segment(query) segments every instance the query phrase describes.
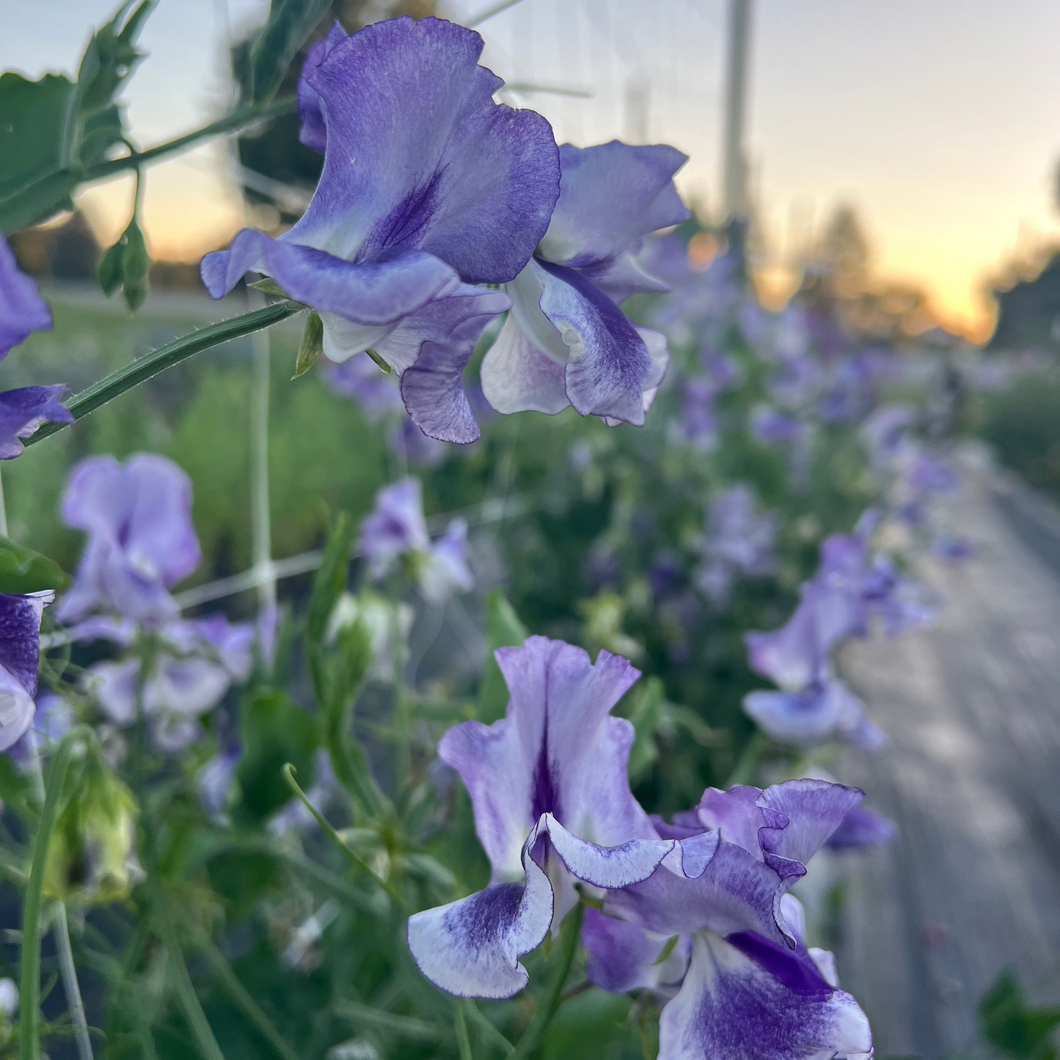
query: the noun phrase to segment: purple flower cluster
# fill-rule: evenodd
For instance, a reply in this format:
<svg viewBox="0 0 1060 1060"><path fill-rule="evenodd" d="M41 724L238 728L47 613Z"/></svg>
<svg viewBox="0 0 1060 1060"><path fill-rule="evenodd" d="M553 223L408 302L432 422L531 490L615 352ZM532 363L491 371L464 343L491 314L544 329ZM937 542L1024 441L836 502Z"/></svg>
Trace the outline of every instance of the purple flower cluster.
<svg viewBox="0 0 1060 1060"><path fill-rule="evenodd" d="M819 571L803 588L797 610L783 627L770 633L752 632L745 635L751 669L777 684L779 691L754 691L744 699L744 709L768 735L778 740L799 744L813 744L837 736L866 749L876 749L885 740L882 731L865 716L863 704L834 673L833 652L845 639L867 636L872 618L879 618L889 636L928 623L934 613L918 583L899 574L887 557L870 555L869 542L877 520L870 511L851 535L830 535L821 545Z"/></svg>
<svg viewBox="0 0 1060 1060"><path fill-rule="evenodd" d="M478 34L441 19L382 21L348 37L337 25L309 54L298 89L303 143L324 154L324 172L306 214L277 240L248 228L237 234L229 250L207 255L200 271L215 298L227 293L249 269L269 274L289 296L318 310L324 323L324 355L340 364L369 349L400 377L400 398L415 424L429 437L466 444L480 435L461 377L488 321L508 310L508 319L482 365L482 391L495 410L558 412L572 404L581 414L640 424L668 365L665 338L631 323L617 305L631 293L666 289L641 269L635 255L644 236L688 217L671 179L686 157L666 146L632 147L615 142L586 149L556 146L550 125L538 114L493 103L502 81L477 63L483 44ZM363 374L355 369L333 380L333 385L365 393Z"/></svg>
<svg viewBox="0 0 1060 1060"><path fill-rule="evenodd" d="M698 588L716 605L722 606L729 600L733 582L737 575L752 577L769 574L774 568L773 545L776 525L771 515L759 512L753 489L746 484L741 483L721 492L711 499L707 512L707 529L701 544L703 561L694 573L694 580Z"/></svg>
<svg viewBox="0 0 1060 1060"><path fill-rule="evenodd" d="M516 994L529 980L520 958L537 947L579 902L579 889L595 895L602 909L588 908L582 932L592 980L610 991L652 989L665 1001L660 1028L660 1060L709 1056L789 1058L872 1055L868 1022L852 997L837 989L830 955L807 949L788 890L805 872L805 863L861 802L862 792L821 781L796 781L768 789L708 790L697 808L668 824L645 813L631 794L626 767L634 736L632 724L609 714L640 674L628 662L603 650L594 666L584 651L562 642L532 636L521 646L495 653L511 694L506 718L490 726L468 721L448 730L439 747L440 758L459 773L471 796L478 835L493 868L489 886L477 894L410 917L407 940L418 966L433 983L458 996L505 998Z"/></svg>

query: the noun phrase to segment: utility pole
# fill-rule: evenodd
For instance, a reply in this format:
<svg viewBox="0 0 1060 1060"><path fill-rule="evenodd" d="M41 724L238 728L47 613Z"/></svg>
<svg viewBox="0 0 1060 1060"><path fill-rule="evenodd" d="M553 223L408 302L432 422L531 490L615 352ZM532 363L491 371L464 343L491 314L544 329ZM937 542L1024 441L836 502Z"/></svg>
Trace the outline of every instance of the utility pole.
<svg viewBox="0 0 1060 1060"><path fill-rule="evenodd" d="M729 28L726 106L722 159L723 217L727 225L746 221L746 174L744 140L748 55L752 0L729 0Z"/></svg>

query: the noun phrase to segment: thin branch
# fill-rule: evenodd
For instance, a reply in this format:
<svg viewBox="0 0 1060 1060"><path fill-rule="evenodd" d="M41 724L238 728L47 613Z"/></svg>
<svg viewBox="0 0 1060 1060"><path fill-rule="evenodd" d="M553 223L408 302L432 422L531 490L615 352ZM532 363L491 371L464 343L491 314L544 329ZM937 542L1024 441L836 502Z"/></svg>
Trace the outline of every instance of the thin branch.
<svg viewBox="0 0 1060 1060"><path fill-rule="evenodd" d="M469 20L466 24L468 28L474 28L506 10L514 6L522 0L502 0L500 2L480 13L480 14Z"/></svg>

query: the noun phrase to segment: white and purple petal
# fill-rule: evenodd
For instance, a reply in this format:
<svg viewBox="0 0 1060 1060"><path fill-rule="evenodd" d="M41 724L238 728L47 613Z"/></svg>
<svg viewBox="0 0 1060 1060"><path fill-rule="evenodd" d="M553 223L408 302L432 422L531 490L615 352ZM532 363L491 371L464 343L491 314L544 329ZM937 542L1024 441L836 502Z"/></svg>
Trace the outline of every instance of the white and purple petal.
<svg viewBox="0 0 1060 1060"><path fill-rule="evenodd" d="M35 386L0 392L0 459L14 459L24 451L23 439L30 438L44 422L73 423L75 418L59 400L66 388L65 383L51 386Z"/></svg>
<svg viewBox="0 0 1060 1060"><path fill-rule="evenodd" d="M623 993L639 989L649 989L670 994L685 975L690 951L690 937L680 936L667 955L663 956L671 941L667 936L652 934L633 924L607 916L592 906L585 909L581 933L582 941L589 955L585 973L599 987L613 993Z"/></svg>
<svg viewBox="0 0 1060 1060"><path fill-rule="evenodd" d="M851 996L830 986L807 954L793 952L747 935L732 942L706 932L693 938L691 962L679 994L664 1007L660 1023L659 1060L830 1060L868 1060L872 1055L871 1033L865 1016Z"/></svg>
<svg viewBox="0 0 1060 1060"><path fill-rule="evenodd" d="M35 711L35 697L37 692L40 648L40 624L44 606L54 598L50 591L26 595L0 594L0 751L6 751L16 743L32 725Z"/></svg>

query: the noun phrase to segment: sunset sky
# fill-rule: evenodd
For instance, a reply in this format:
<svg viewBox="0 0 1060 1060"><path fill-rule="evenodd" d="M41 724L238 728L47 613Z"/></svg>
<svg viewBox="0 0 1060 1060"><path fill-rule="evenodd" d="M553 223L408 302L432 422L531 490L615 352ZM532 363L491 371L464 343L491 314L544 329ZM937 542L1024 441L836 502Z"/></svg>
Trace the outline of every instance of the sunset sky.
<svg viewBox="0 0 1060 1060"><path fill-rule="evenodd" d="M885 277L921 284L946 322L981 333L989 314L982 288L1013 255L1060 238L1060 221L1052 205L1053 172L1060 151L1060 4L1048 0L755 0L748 135L754 192L774 264L781 265L840 201L857 206L873 242L875 269ZM725 0L524 0L480 27L487 42L484 62L508 80L563 85L593 93L588 99L526 93L512 101L541 110L554 123L557 139L586 144L618 137L670 142L691 156L679 182L686 195L708 207L717 203ZM227 25L245 29L267 10L265 0L163 0L146 27L141 43L151 53L125 94L134 135L144 146L180 133L224 112L230 92L223 68ZM242 205L226 172L227 148L218 144L150 170L144 213L154 256L190 260L224 241L243 221ZM75 66L90 22L103 22L112 8L110 0L37 0L8 6L0 46L0 66L32 75ZM84 206L105 241L126 222L133 190L128 179L86 192ZM449 0L447 10L462 20L493 5L492 0Z"/></svg>

